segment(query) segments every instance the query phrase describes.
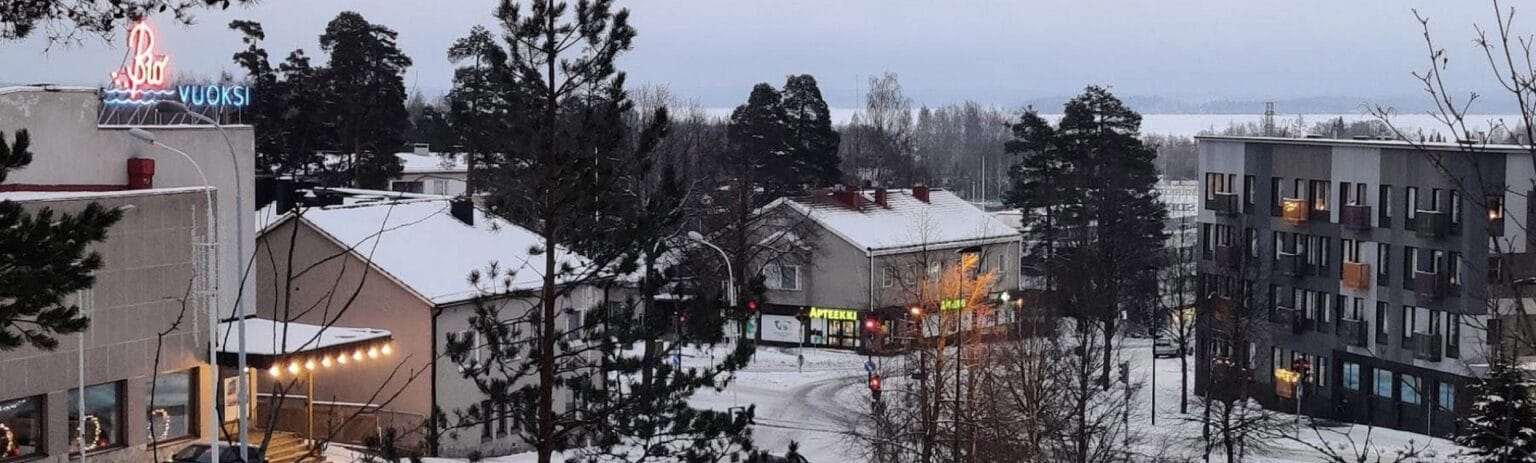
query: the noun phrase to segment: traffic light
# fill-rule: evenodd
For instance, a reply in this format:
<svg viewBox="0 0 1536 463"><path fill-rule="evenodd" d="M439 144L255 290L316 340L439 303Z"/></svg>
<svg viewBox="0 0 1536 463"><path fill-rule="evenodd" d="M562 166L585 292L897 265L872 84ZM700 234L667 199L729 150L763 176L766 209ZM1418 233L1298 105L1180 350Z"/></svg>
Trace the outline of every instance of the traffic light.
<svg viewBox="0 0 1536 463"><path fill-rule="evenodd" d="M1119 379L1121 383L1125 384L1129 384L1129 362L1121 362L1119 365Z"/></svg>
<svg viewBox="0 0 1536 463"><path fill-rule="evenodd" d="M865 330L873 334L877 334L880 325L878 319L875 317L871 316L865 318L864 322L864 326Z"/></svg>
<svg viewBox="0 0 1536 463"><path fill-rule="evenodd" d="M881 377L877 374L871 374L868 383L873 400L879 401L881 397Z"/></svg>
<svg viewBox="0 0 1536 463"><path fill-rule="evenodd" d="M748 299L746 306L747 312L750 314L755 314L758 309L758 302L754 299Z"/></svg>

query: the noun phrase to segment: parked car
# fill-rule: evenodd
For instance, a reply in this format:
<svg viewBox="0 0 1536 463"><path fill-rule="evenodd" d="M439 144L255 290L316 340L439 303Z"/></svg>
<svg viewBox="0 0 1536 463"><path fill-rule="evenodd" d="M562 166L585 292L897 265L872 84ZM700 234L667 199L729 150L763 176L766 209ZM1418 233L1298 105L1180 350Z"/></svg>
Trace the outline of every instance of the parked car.
<svg viewBox="0 0 1536 463"><path fill-rule="evenodd" d="M1154 350L1154 358L1175 357L1183 356L1184 354L1177 344L1174 343L1172 339L1159 338L1154 341L1153 351Z"/></svg>
<svg viewBox="0 0 1536 463"><path fill-rule="evenodd" d="M212 463L212 453L208 444L193 444L176 453L172 458L172 463ZM220 463L240 462L238 445L220 445L220 452L219 459ZM250 458L245 460L246 463L266 463L262 450L258 448L248 448Z"/></svg>

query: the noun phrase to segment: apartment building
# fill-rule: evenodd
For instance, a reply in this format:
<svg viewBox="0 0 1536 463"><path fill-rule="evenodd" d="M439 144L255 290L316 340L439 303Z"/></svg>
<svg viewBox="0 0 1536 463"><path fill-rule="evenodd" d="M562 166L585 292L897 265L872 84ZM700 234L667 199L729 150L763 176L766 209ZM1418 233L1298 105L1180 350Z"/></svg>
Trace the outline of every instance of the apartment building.
<svg viewBox="0 0 1536 463"><path fill-rule="evenodd" d="M1471 404L1465 388L1485 368L1487 355L1498 346L1488 344L1510 320L1506 314L1514 303L1504 285L1530 255L1523 229L1533 174L1530 154L1521 147L1447 144L1412 144L1400 141L1221 137L1199 137L1202 204L1199 215L1201 317L1210 321L1199 330L1197 393L1231 393L1233 389L1211 390L1215 380L1235 370L1251 377L1250 395L1266 407L1435 435L1454 435ZM1233 313L1263 316L1261 328L1237 335Z"/></svg>

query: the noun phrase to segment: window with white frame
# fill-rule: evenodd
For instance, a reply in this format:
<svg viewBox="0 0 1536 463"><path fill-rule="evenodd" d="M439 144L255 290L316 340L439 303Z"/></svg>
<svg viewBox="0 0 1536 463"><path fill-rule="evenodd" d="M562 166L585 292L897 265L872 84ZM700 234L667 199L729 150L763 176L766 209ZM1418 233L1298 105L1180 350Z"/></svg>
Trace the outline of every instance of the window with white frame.
<svg viewBox="0 0 1536 463"><path fill-rule="evenodd" d="M1400 381L1399 386L1400 401L1409 404L1419 404L1420 400L1421 384L1420 378L1416 376L1407 374L1403 374L1399 376Z"/></svg>
<svg viewBox="0 0 1536 463"><path fill-rule="evenodd" d="M1394 385L1392 372L1388 370L1376 369L1374 372L1374 387L1375 395L1386 398L1392 398Z"/></svg>
<svg viewBox="0 0 1536 463"><path fill-rule="evenodd" d="M482 348L477 331L471 329L451 332L447 334L449 344L456 346L466 346L462 352L455 352L456 349L450 349L450 359L460 366L460 370L478 367L482 361Z"/></svg>
<svg viewBox="0 0 1536 463"><path fill-rule="evenodd" d="M433 180L433 190L434 194L443 195L448 195L448 180Z"/></svg>
<svg viewBox="0 0 1536 463"><path fill-rule="evenodd" d="M797 291L801 289L800 280L800 266L796 265L782 264L770 264L763 267L763 271L765 278L765 283L768 289Z"/></svg>
<svg viewBox="0 0 1536 463"><path fill-rule="evenodd" d="M886 267L882 268L881 277L881 287L886 288L892 287L896 279L894 268Z"/></svg>
<svg viewBox="0 0 1536 463"><path fill-rule="evenodd" d="M1360 391L1360 365L1356 363L1347 361L1342 364L1342 384L1345 389L1351 391Z"/></svg>

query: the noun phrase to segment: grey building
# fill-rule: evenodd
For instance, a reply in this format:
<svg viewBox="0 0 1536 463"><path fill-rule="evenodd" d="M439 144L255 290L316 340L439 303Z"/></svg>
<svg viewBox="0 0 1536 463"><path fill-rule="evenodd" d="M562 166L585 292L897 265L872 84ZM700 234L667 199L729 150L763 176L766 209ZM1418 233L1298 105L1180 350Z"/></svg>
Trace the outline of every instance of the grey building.
<svg viewBox="0 0 1536 463"><path fill-rule="evenodd" d="M782 198L765 206L774 216L755 236L777 236L778 246L805 250L801 252L760 253L766 257L751 263L751 270L765 276L766 291L758 333L761 342L869 350L869 330L860 323L872 323L888 334L903 330L911 307L925 308L929 318L941 311L963 308L953 298L932 289L942 274L968 258L976 274L993 274L986 298L995 305L1019 288L1019 267L1022 239L1016 230L948 191L919 186L909 189L866 188L817 191L800 197ZM1013 311L998 310L979 325L1005 324L1012 320Z"/></svg>
<svg viewBox="0 0 1536 463"><path fill-rule="evenodd" d="M1231 393L1233 388L1211 385L1228 378L1251 376L1249 394L1266 407L1435 435L1453 435L1471 404L1465 388L1485 368L1487 355L1498 347L1487 342L1513 321L1509 315L1516 303L1503 288L1529 256L1525 230L1533 171L1529 152L1522 147L1445 144L1414 145L1403 141L1203 137L1199 140L1202 203L1199 213L1200 326L1196 389L1201 394ZM1240 330L1244 313L1266 319Z"/></svg>

